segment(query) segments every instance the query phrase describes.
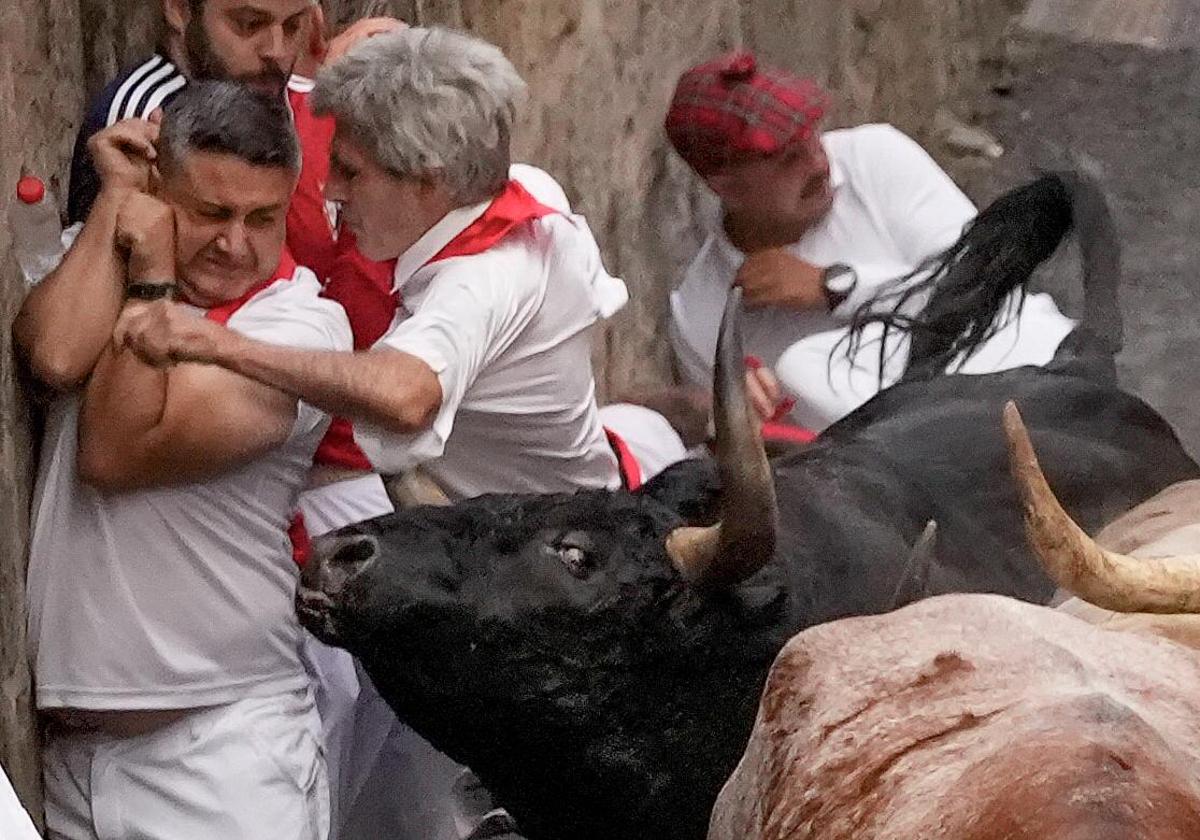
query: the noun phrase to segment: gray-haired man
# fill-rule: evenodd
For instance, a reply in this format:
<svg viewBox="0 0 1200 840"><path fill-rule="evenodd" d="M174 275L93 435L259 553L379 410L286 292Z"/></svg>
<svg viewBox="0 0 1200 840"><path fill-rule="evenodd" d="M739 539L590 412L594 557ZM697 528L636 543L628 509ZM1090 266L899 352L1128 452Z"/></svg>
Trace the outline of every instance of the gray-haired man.
<svg viewBox="0 0 1200 840"><path fill-rule="evenodd" d="M157 305L126 324L127 344L153 363L166 364L182 359L224 366L355 420L356 439L378 469L391 472L420 463L454 499L493 492L556 492L618 486L618 468L598 418L591 365L591 327L626 303L625 284L607 274L585 220L572 214L559 187L544 173L530 167L510 167L510 139L523 81L495 46L446 30L412 29L369 39L319 75L312 100L315 111L334 116L336 131L327 197L342 202L343 216L369 259L397 259L393 288L403 302L390 328L370 351L356 354L296 351L249 340L216 325L183 318L174 306Z"/></svg>
<svg viewBox="0 0 1200 840"><path fill-rule="evenodd" d="M281 255L288 202L299 171L299 150L285 104L232 83L196 83L171 100L162 123L127 120L98 133L89 144L104 183L94 208L62 265L29 295L13 328L35 376L56 393L45 434L34 515L29 576L29 630L36 670L37 702L48 723L44 763L49 837L75 840L162 839L324 840L328 831L328 791L319 747L320 727L299 649L301 632L292 608L297 574L285 532L328 417L288 394L218 367L184 364L165 370L148 365L122 346L120 326L155 299L175 299L180 316L272 344L334 351L350 347L349 324L338 305L319 298L317 278Z"/></svg>

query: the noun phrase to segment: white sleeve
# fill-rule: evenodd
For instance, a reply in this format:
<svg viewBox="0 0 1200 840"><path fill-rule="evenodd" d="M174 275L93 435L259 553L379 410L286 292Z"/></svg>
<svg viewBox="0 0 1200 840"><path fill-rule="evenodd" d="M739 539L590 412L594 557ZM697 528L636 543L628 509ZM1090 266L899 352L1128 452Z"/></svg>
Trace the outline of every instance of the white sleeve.
<svg viewBox="0 0 1200 840"><path fill-rule="evenodd" d="M885 229L906 263L916 269L954 244L977 213L975 206L923 148L909 137L889 124L861 126L856 150L862 170L867 173L864 185ZM853 263L860 279L857 288L834 312L835 317L848 318L863 304L874 298L881 288L899 279L895 274L895 266Z"/></svg>
<svg viewBox="0 0 1200 840"><path fill-rule="evenodd" d="M891 125L869 126L868 144L863 150L875 164L869 168L871 189L895 243L907 260L915 266L948 248L960 237L965 226L975 217L977 210L968 198L920 145Z"/></svg>
<svg viewBox="0 0 1200 840"><path fill-rule="evenodd" d="M453 428L454 419L468 389L483 370L509 348L537 312L544 294L546 279L542 267L524 255L522 246L460 259L440 271L410 317L397 323L375 346L407 353L423 360L437 376L442 390L442 403L430 428L412 435L395 434L366 423L355 423L356 441L376 468L385 473L398 471L441 456Z"/></svg>

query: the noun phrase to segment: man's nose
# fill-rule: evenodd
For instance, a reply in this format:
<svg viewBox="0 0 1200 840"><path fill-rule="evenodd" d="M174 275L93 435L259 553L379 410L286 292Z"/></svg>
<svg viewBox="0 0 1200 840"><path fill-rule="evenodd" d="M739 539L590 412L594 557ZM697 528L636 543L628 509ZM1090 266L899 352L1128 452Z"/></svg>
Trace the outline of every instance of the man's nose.
<svg viewBox="0 0 1200 840"><path fill-rule="evenodd" d="M327 201L336 202L345 202L347 198L346 180L333 172L331 172L325 185L324 190L324 197Z"/></svg>
<svg viewBox="0 0 1200 840"><path fill-rule="evenodd" d="M249 239L244 222L236 221L225 226L218 240L220 247L227 253L236 257L241 257L247 252L249 245Z"/></svg>
<svg viewBox="0 0 1200 840"><path fill-rule="evenodd" d="M259 59L277 68L284 68L288 66L288 39L284 33L282 25L277 24L269 27L260 44Z"/></svg>

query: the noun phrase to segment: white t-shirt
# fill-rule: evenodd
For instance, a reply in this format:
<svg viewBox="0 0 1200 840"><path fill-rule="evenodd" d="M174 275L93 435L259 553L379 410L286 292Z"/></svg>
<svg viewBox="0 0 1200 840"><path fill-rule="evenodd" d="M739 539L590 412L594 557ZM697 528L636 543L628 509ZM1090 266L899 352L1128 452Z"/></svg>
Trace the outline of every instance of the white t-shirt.
<svg viewBox="0 0 1200 840"><path fill-rule="evenodd" d="M606 273L596 243L584 219L570 213L565 197L550 176L529 166L513 166L512 174L541 202L559 211L524 225L484 253L425 263L485 212L488 202L452 211L399 258L395 276L403 304L391 328L376 346L407 352L425 361L439 377L444 399L431 428L415 435L396 435L362 423L356 424L356 441L380 472L394 472L420 463L453 499L493 492L566 492L581 488L613 488L619 484L616 462L598 419L591 362L592 324L615 313L629 298L624 283Z"/></svg>
<svg viewBox="0 0 1200 840"><path fill-rule="evenodd" d="M111 493L101 492L79 482L76 467L79 394L59 398L51 410L45 435L34 506L28 586L30 642L36 677L38 706L98 709L162 709L212 705L305 687L308 680L298 655L300 632L293 605L297 574L286 529L329 417L300 402L289 440L251 463L202 483ZM257 294L231 316L228 327L260 341L301 348L346 350L352 346L350 327L339 305L318 297L319 283L312 273L301 267L291 280L280 280Z"/></svg>
<svg viewBox="0 0 1200 840"><path fill-rule="evenodd" d="M973 205L919 145L890 125L876 124L824 133L822 140L830 162L834 198L829 214L788 249L796 256L820 267L843 262L855 268L859 278L855 292L833 312L801 312L779 307L750 308L741 315L745 351L758 356L773 368L785 351L803 339L824 334L810 353L802 351L792 355L810 357L817 366L810 378L825 377L831 349L841 337L852 313L886 284L911 274L926 260L950 247L977 213ZM719 325L728 291L746 256L730 243L718 222L671 298L671 337L681 372L692 383L710 387ZM984 372L1022 364L1047 362L1072 325L1047 294L1030 295L1024 313L993 347L976 355L963 372ZM877 355L877 347L865 347L855 364L879 365L866 357ZM1028 353L1018 343L1032 339L1038 346ZM878 381L875 372L867 370L863 381ZM892 360L903 362L906 352Z"/></svg>

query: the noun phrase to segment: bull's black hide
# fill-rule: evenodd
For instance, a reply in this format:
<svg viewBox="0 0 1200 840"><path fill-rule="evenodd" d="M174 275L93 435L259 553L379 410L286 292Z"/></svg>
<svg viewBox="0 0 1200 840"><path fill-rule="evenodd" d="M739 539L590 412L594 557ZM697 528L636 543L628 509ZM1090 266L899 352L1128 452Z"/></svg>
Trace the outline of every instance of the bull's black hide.
<svg viewBox="0 0 1200 840"><path fill-rule="evenodd" d="M877 612L889 607L909 548L930 518L940 523L931 591L992 591L1042 602L1052 590L1027 549L998 420L1005 400L1016 397L1048 475L1072 514L1087 528L1095 528L1170 484L1200 475L1168 426L1148 406L1118 390L1078 378L1027 368L988 376L948 378L896 386L826 432L812 448L774 465L781 520L776 563L732 591L699 591L683 584L664 554L664 537L684 520L711 517L717 494L715 471L707 461L679 465L637 493L591 493L554 497L484 497L447 508L402 512L348 529L376 540L347 546L324 567L333 607L306 620L318 634L355 652L396 713L450 755L471 766L534 839L702 838L716 793L744 749L768 666L785 641L803 627L844 616Z"/></svg>
<svg viewBox="0 0 1200 840"><path fill-rule="evenodd" d="M1017 500L1009 479L1000 419L1005 400L1017 400L1050 481L1077 522L1092 530L1174 482L1200 476L1170 428L1152 409L1110 384L1111 352L1119 343L1114 276L1103 272L1104 241L1083 242L1093 269L1088 313L1069 350L1048 369L1026 368L984 376L910 377L827 430L811 448L772 465L779 513L774 560L739 585L724 589L688 586L670 563L664 543L673 528L712 521L720 504L716 469L709 461L679 464L638 492L586 492L571 496L490 496L443 508L404 511L353 527L320 544L307 568L299 605L303 622L319 636L358 655L389 705L440 749L472 767L533 840L701 840L715 796L745 747L767 669L788 638L816 622L891 609L898 591L913 595L982 590L1043 602L1053 590L1027 548ZM1030 259L980 263L999 284L985 296L993 309L1062 236L1059 228ZM902 585L908 552L930 519L940 525L934 559L923 566L926 593ZM1042 183L1021 200L1051 207L1066 201L1062 182ZM1021 202L991 219L1031 226ZM975 230L1002 240L984 212ZM931 339L928 354L943 352Z"/></svg>

